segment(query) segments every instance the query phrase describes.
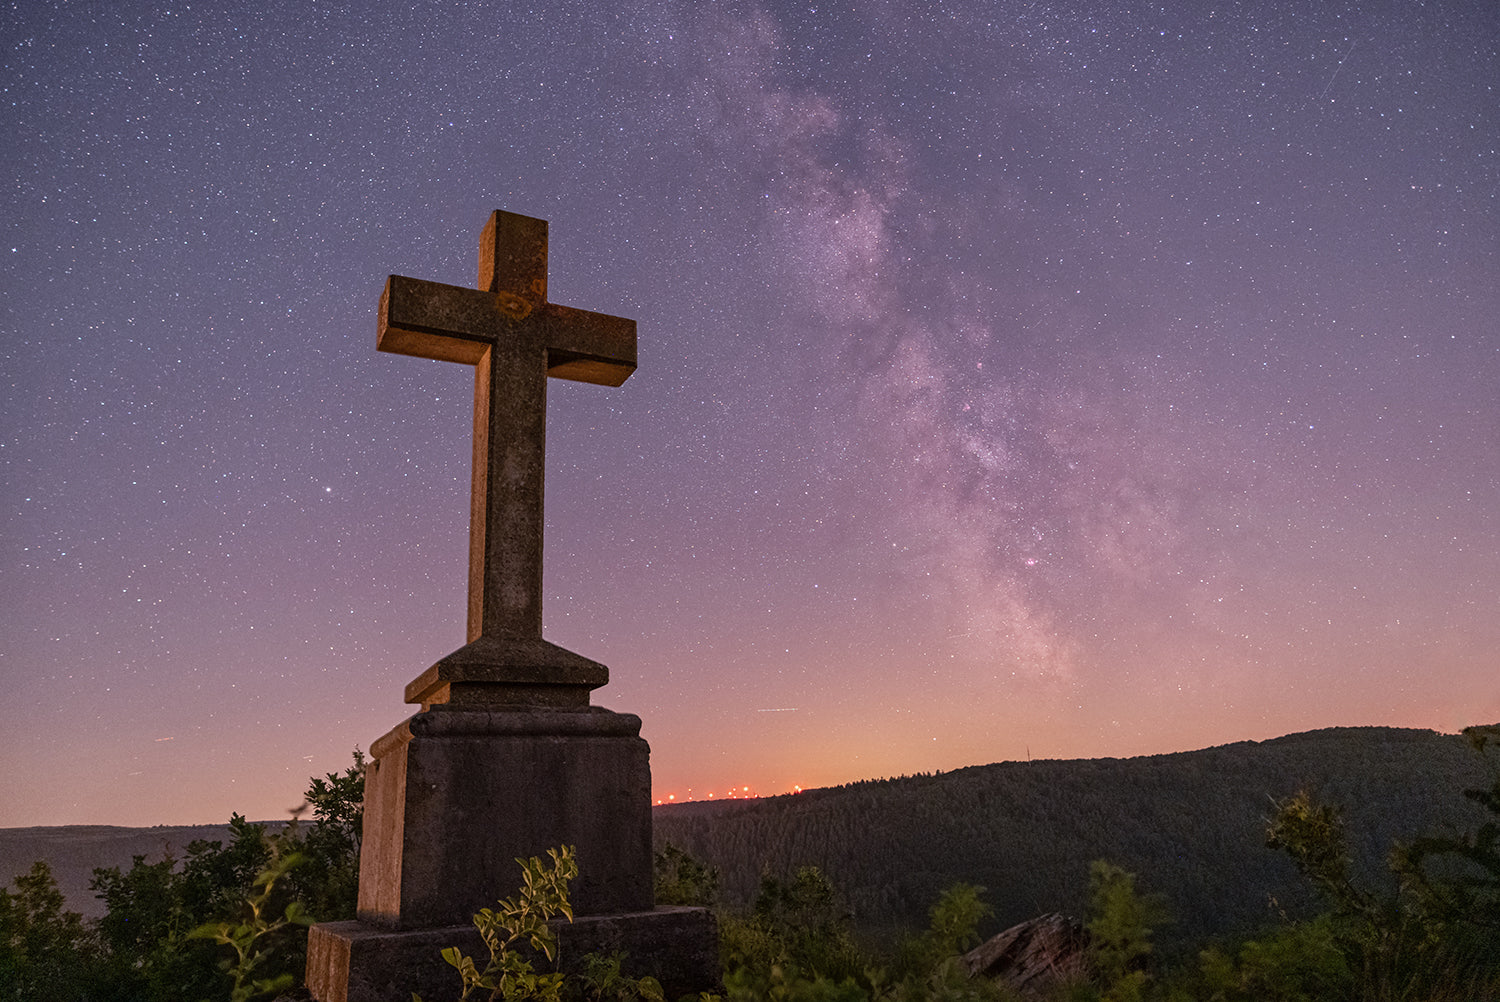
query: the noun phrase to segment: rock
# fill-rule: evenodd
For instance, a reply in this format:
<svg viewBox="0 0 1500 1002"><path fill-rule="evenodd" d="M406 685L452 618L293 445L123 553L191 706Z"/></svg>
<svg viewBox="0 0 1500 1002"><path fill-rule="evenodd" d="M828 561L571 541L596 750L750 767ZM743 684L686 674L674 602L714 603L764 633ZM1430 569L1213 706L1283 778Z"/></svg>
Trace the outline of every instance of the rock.
<svg viewBox="0 0 1500 1002"><path fill-rule="evenodd" d="M1051 913L1016 925L998 934L963 956L962 960L972 976L981 976L1002 981L1027 998L1040 998L1054 985L1079 979L1086 975L1088 936L1081 923L1058 913Z"/></svg>

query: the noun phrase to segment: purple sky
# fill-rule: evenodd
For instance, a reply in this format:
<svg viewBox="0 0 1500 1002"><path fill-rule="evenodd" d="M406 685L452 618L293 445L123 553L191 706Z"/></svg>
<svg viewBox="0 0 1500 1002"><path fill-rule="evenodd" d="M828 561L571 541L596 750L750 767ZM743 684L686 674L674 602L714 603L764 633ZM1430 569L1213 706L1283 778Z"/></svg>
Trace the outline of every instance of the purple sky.
<svg viewBox="0 0 1500 1002"><path fill-rule="evenodd" d="M287 3L217 6L27 2L0 11L0 261L0 670L9 687L0 825L187 823L281 816L307 785L403 719L403 685L464 640L471 369L374 352L376 305L386 274L472 284L479 228L496 207L550 220L552 301L637 319L641 368L621 389L552 382L549 427L546 636L612 668L595 702L644 717L658 796L788 789L1009 759L1138 755L1353 723L1454 729L1500 718L1500 6L1398 2L1116 5L1019 3L567 4Z"/></svg>

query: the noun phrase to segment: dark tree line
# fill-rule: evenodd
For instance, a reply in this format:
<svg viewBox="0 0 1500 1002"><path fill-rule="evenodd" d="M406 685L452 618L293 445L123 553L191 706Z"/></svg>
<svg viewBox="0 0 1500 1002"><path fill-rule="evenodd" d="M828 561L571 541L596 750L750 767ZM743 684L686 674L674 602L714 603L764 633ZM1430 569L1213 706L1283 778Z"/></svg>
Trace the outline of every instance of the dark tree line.
<svg viewBox="0 0 1500 1002"><path fill-rule="evenodd" d="M1461 737L1405 728L1340 728L1198 751L1128 759L1014 762L967 768L943 774L864 782L764 800L685 804L655 809L657 841L676 845L718 869L726 901L749 904L763 872L790 872L800 865L816 865L842 889L860 927L917 927L942 890L960 881L986 887L994 913L985 926L991 932L1050 910L1083 913L1090 861L1103 858L1126 868L1173 903L1172 938L1192 941L1258 927L1279 913L1310 915L1318 899L1287 857L1264 850L1264 830L1277 801L1302 790L1347 810L1352 872L1375 885L1392 884L1384 859L1392 844L1440 827L1477 824L1481 809L1453 793L1482 783L1485 770Z"/></svg>

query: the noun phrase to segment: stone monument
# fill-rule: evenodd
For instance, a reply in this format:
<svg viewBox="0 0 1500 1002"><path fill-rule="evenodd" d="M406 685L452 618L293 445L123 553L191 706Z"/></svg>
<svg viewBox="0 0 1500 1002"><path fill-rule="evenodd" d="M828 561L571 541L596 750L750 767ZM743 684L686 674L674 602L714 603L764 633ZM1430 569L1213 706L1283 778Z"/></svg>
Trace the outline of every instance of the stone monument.
<svg viewBox="0 0 1500 1002"><path fill-rule="evenodd" d="M515 860L564 844L575 846L580 873L571 890L576 922L557 927L564 961L591 952L627 951L627 972L657 976L671 998L712 988L718 980L717 930L706 909L653 907L649 754L638 717L590 705L590 692L609 680L606 666L549 643L542 638L543 478L547 379L556 377L619 387L636 368L635 322L547 302L547 223L500 210L490 216L480 239L478 290L390 275L379 303L378 350L474 365L475 381L467 643L428 668L406 687L405 699L422 710L373 743L367 774L357 921L316 924L309 932L307 985L318 1002L384 1002L420 993L431 1002L458 995L459 977L438 955L444 946L458 946L483 964L485 952L469 918L515 890L521 874Z"/></svg>

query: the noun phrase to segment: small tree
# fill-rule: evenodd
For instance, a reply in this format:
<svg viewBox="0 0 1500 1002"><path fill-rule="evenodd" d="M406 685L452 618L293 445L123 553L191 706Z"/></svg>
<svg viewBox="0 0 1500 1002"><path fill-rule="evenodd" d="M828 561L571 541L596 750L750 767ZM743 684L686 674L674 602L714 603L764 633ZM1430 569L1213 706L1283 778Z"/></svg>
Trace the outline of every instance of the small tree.
<svg viewBox="0 0 1500 1002"><path fill-rule="evenodd" d="M929 927L921 933L912 936L901 945L896 965L898 976L908 979L927 979L938 973L945 963L956 960L963 952L977 943L979 923L994 912L982 901L983 887L960 883L947 888L929 910Z"/></svg>
<svg viewBox="0 0 1500 1002"><path fill-rule="evenodd" d="M96 998L108 974L98 962L98 942L79 914L63 909L64 899L46 862L37 860L29 872L15 877L15 891L0 887L0 985L5 987L4 999L19 1002L63 1002Z"/></svg>
<svg viewBox="0 0 1500 1002"><path fill-rule="evenodd" d="M1489 788L1464 790L1464 797L1482 805L1492 817L1473 832L1431 834L1395 848L1391 864L1414 906L1435 929L1448 937L1471 940L1500 965L1500 725L1469 727L1462 734L1490 770L1492 783Z"/></svg>
<svg viewBox="0 0 1500 1002"><path fill-rule="evenodd" d="M840 902L831 882L816 866L803 866L785 881L766 873L762 878L752 912L746 919L722 915L720 925L725 970L743 969L768 972L777 967L813 978L825 978L835 982L863 975L868 962L850 934L850 915Z"/></svg>
<svg viewBox="0 0 1500 1002"><path fill-rule="evenodd" d="M960 882L947 888L929 910L929 925L925 931L910 938L901 946L896 964L898 980L887 988L884 984L884 971L871 973L872 996L894 1002L993 1002L1010 997L1002 983L983 977L973 977L962 959L963 952L979 942L978 925L993 912L982 900L984 888Z"/></svg>
<svg viewBox="0 0 1500 1002"><path fill-rule="evenodd" d="M180 861L169 852L154 864L137 855L127 872L115 867L95 869L90 886L108 909L97 925L103 943L115 963L121 983L130 987L127 996L148 999L223 998L226 990L217 950L209 943L190 939L188 934L206 922L229 917L253 890L253 881L270 857L265 829L236 814L230 820L231 842L193 840Z"/></svg>
<svg viewBox="0 0 1500 1002"><path fill-rule="evenodd" d="M680 848L669 843L653 853L654 897L658 905L712 906L717 902L719 878L718 870L710 867Z"/></svg>
<svg viewBox="0 0 1500 1002"><path fill-rule="evenodd" d="M1166 907L1159 897L1137 893L1134 874L1104 860L1097 860L1090 864L1090 907L1086 927L1090 937L1090 953L1094 968L1105 987L1105 998L1114 1002L1132 1002L1143 997L1149 978L1145 965L1153 950L1152 939L1155 928L1167 921Z"/></svg>
<svg viewBox="0 0 1500 1002"><path fill-rule="evenodd" d="M313 813L313 821L302 841L301 849L305 862L291 874L292 884L307 910L321 921L334 921L353 918L356 912L363 816L365 757L357 747L353 754L353 764L342 773L329 773L323 778L313 778L305 795L306 803Z"/></svg>

